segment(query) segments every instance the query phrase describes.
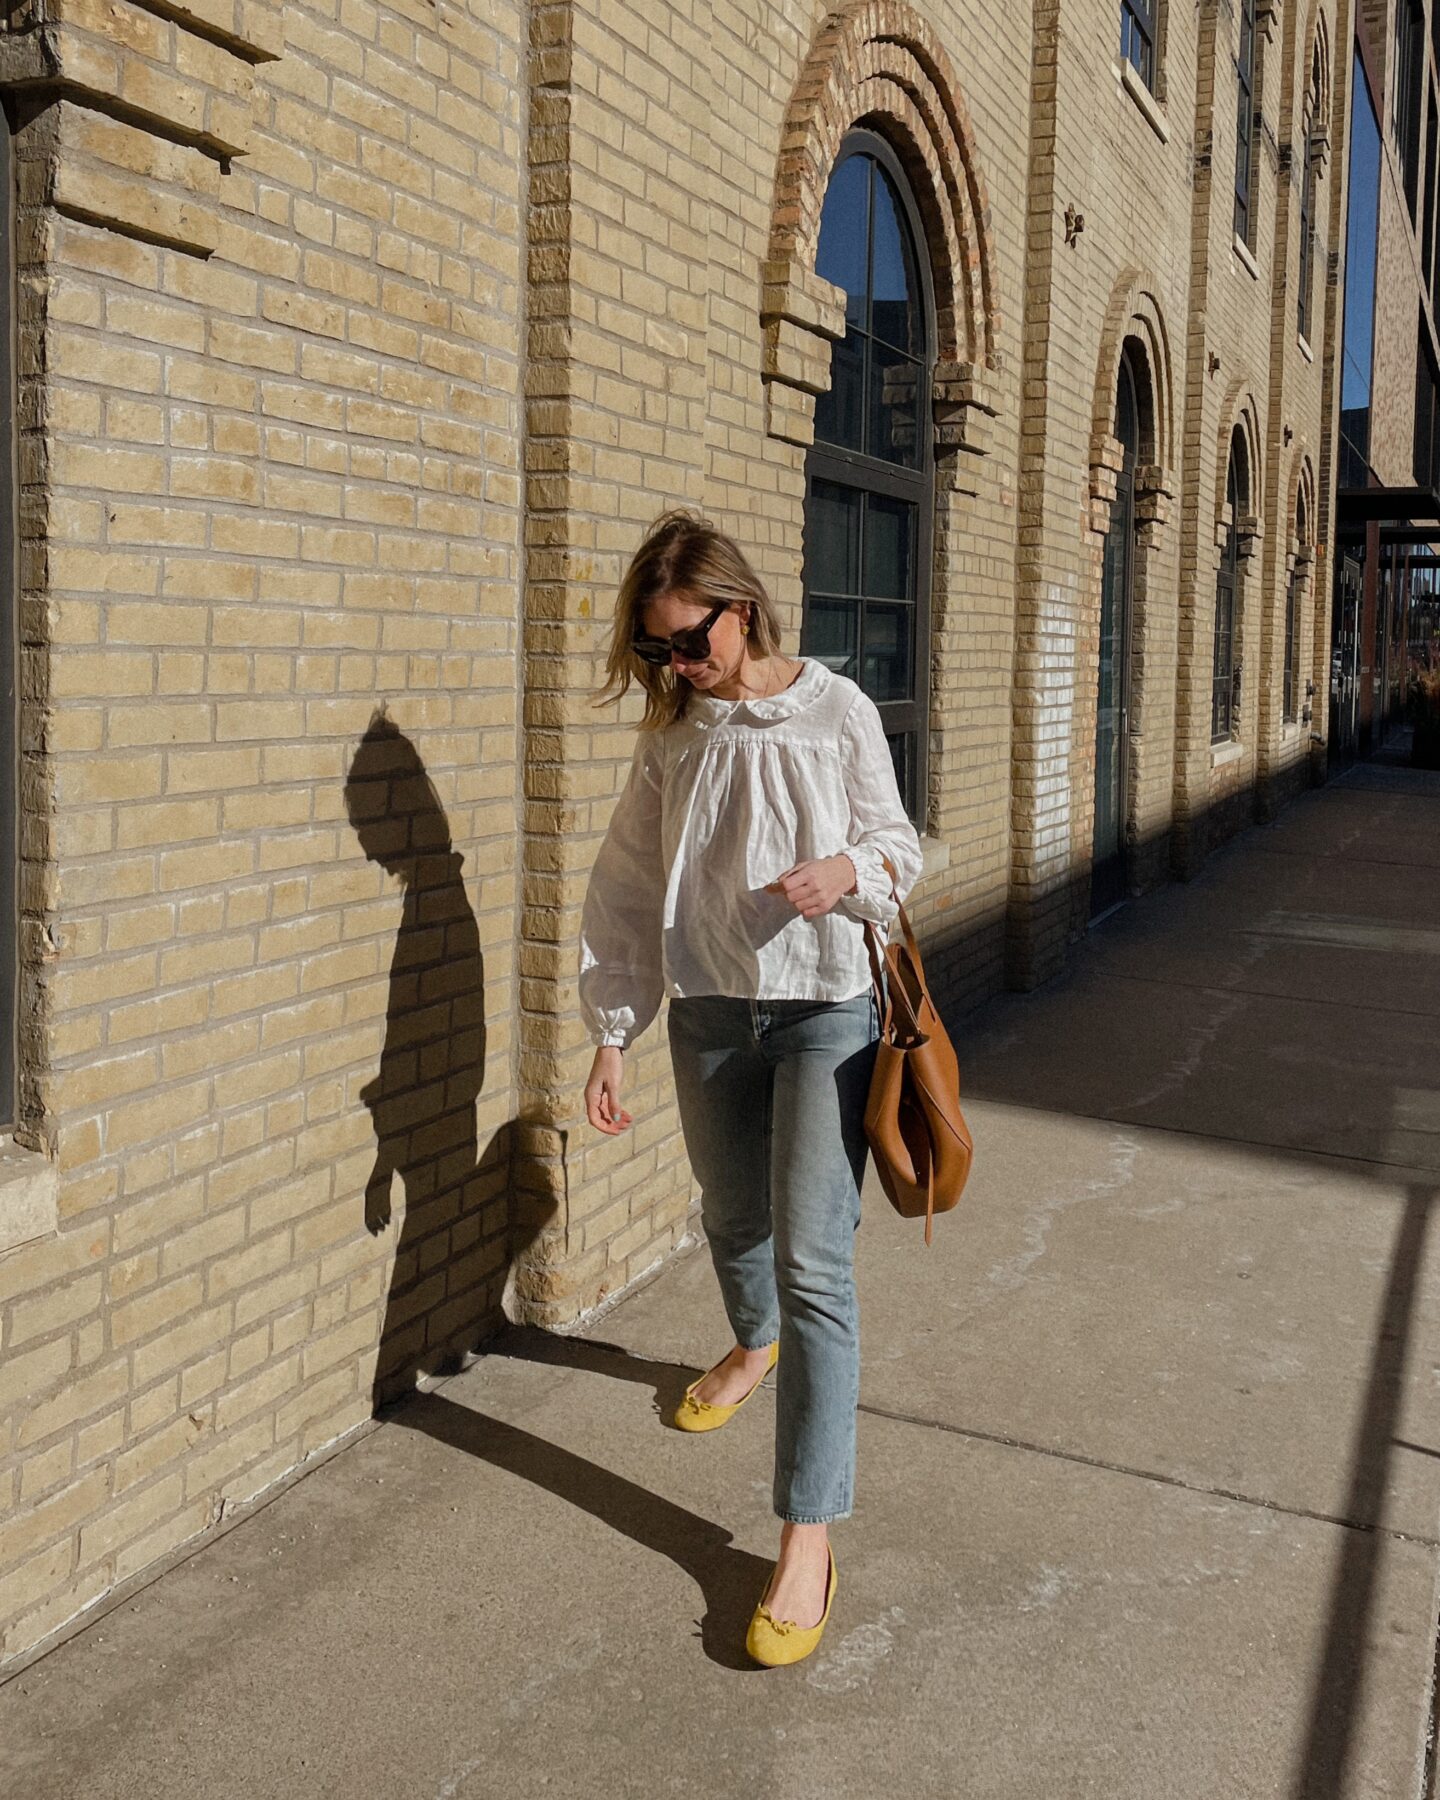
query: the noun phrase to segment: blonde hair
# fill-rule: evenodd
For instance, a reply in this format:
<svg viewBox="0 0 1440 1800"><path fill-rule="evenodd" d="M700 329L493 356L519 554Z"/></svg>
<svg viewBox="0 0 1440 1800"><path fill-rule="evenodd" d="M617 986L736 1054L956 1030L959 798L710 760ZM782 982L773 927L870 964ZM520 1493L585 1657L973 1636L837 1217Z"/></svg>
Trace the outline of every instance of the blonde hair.
<svg viewBox="0 0 1440 1800"><path fill-rule="evenodd" d="M723 600L732 608L748 603L751 608L746 654L754 660L779 653L781 642L780 620L775 603L735 540L704 517L683 507L670 509L653 522L620 582L606 664L606 681L593 705L618 704L634 679L648 696L639 730L658 730L683 716L694 686L670 666L644 663L630 648L631 638L642 628L644 609L654 600L670 593L710 609Z"/></svg>

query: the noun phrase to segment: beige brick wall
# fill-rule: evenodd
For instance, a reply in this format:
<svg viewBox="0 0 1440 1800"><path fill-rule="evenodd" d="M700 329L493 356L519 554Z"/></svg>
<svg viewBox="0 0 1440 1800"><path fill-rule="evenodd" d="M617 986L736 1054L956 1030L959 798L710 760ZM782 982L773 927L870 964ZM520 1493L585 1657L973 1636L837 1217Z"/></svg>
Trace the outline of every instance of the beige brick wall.
<svg viewBox="0 0 1440 1800"><path fill-rule="evenodd" d="M1086 29L1076 31L1053 5L1038 10L1034 126L1017 605L1021 651L1015 698L1017 727L1011 920L1011 979L1027 986L1053 972L1088 911L1094 808L1095 714L1099 676L1100 554L1115 488L1110 463L1119 360L1127 338L1140 342L1148 419L1137 477L1138 548L1132 628L1127 817L1136 883L1155 877L1169 823L1174 744L1176 532L1170 495L1176 481L1190 274L1184 221L1190 202L1195 51L1191 21L1170 10L1159 99L1149 110L1125 87L1118 55L1118 16L1098 5L1085 9ZM1083 217L1083 227L1066 243L1066 210Z"/></svg>
<svg viewBox="0 0 1440 1800"><path fill-rule="evenodd" d="M695 1225L661 1017L626 1062L632 1134L591 1142L580 1098L592 1054L575 1002L575 938L590 865L624 777L639 707L593 708L617 582L648 521L676 500L699 504L745 543L799 643L805 456L841 299L813 270L824 177L845 129L867 116L896 143L920 197L941 311L936 380L928 875L911 902L936 993L950 1010L1058 967L1088 910L1100 552L1113 490L1113 392L1125 338L1144 342L1155 414L1141 487L1128 820L1138 889L1254 814L1257 780L1299 780L1304 758L1270 704L1291 495L1306 456L1330 480L1334 290L1310 363L1293 346L1294 201L1281 161L1316 13L1277 15L1265 53L1254 275L1231 248L1232 12L1167 10L1161 138L1119 72L1109 0L1077 10L713 0L502 6L228 1L203 15L63 0L62 98L36 108L20 134L25 695L24 1143L59 1166L59 1230L0 1259L0 1656L14 1655L369 1415L373 1398L513 1316L563 1328L652 1269ZM1212 770L1208 734L1216 527L1229 427L1250 420L1261 489L1246 582L1244 758ZM5 68L56 79L23 29ZM1321 185L1327 242L1338 242L1338 194ZM1323 667L1324 617L1312 618L1306 654Z"/></svg>
<svg viewBox="0 0 1440 1800"><path fill-rule="evenodd" d="M516 7L290 4L226 47L136 6L63 8L65 58L91 91L41 109L19 135L24 563L25 1136L59 1165L59 1232L0 1259L0 1652L16 1652L369 1414L378 1361L430 1359L497 1320L506 1260L515 1042L516 795L519 763L522 22ZM385 704L402 740L354 762L373 712ZM375 1235L366 1229L367 1189L394 1191L395 1220ZM416 798L407 740L439 802ZM454 841L459 873L437 853L436 831Z"/></svg>
<svg viewBox="0 0 1440 1800"><path fill-rule="evenodd" d="M1328 414L1323 371L1336 352L1333 306L1327 297L1327 254L1333 239L1333 156L1318 187L1314 310L1325 326L1309 360L1298 347L1295 308L1300 171L1281 168L1299 133L1299 112L1317 28L1333 46L1339 27L1323 6L1269 13L1261 6L1257 36L1256 93L1262 118L1252 153L1252 265L1235 245L1232 203L1236 154L1234 58L1238 51L1239 15L1211 9L1202 17L1197 115L1198 187L1192 246L1191 315L1202 327L1191 333L1187 360L1186 469L1181 551L1179 693L1176 763L1176 864L1191 871L1211 847L1308 776L1309 729L1282 724L1280 704L1287 567L1296 495L1302 475L1330 487L1334 417ZM1213 748L1210 739L1215 580L1220 560L1229 444L1238 423L1249 444L1250 491L1243 504L1236 652L1242 668L1238 723L1231 744ZM1302 643L1328 639L1328 566L1317 562L1302 612ZM1332 141L1344 142L1344 115L1332 106Z"/></svg>
<svg viewBox="0 0 1440 1800"><path fill-rule="evenodd" d="M1414 481L1414 433L1417 341L1421 311L1420 255L1405 199L1402 168L1394 150L1393 137L1382 131L1379 220L1376 257L1375 329L1370 428L1371 463L1383 482L1406 486Z"/></svg>

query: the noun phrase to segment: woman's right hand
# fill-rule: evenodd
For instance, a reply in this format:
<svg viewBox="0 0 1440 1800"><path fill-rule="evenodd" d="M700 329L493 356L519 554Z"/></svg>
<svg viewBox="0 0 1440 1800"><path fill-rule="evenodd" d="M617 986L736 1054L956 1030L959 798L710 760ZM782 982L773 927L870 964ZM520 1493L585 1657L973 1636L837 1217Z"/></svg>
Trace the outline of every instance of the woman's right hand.
<svg viewBox="0 0 1440 1800"><path fill-rule="evenodd" d="M623 1079L623 1056L619 1046L607 1045L597 1048L584 1093L588 1120L596 1129L613 1136L622 1134L633 1122L631 1115L620 1107L620 1096Z"/></svg>

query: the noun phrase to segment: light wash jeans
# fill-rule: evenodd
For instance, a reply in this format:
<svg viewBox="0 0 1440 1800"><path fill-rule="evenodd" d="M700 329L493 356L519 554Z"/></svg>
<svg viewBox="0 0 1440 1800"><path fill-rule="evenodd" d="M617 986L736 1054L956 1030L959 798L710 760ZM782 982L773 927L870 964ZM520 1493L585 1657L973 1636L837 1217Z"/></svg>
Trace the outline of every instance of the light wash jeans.
<svg viewBox="0 0 1440 1800"><path fill-rule="evenodd" d="M810 1524L848 1517L853 1501L859 1366L859 1323L852 1255L868 1149L863 1120L880 1030L874 990L841 1002L704 995L673 998L669 1010L669 1040L683 1134L693 1170L702 1190L702 1217L728 1318L741 1347L756 1349L779 1339L773 1504L781 1519Z"/></svg>

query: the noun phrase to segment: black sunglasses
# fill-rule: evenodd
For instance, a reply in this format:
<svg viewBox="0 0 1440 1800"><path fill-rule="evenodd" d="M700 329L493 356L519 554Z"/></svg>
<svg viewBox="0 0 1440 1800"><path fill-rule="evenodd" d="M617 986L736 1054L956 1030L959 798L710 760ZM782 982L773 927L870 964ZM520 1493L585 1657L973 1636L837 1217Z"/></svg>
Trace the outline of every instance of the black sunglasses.
<svg viewBox="0 0 1440 1800"><path fill-rule="evenodd" d="M730 603L726 600L716 605L697 626L679 631L669 638L638 634L632 637L631 648L637 656L649 663L662 666L670 661L672 652L678 652L685 661L699 661L708 656L710 649L709 631Z"/></svg>

